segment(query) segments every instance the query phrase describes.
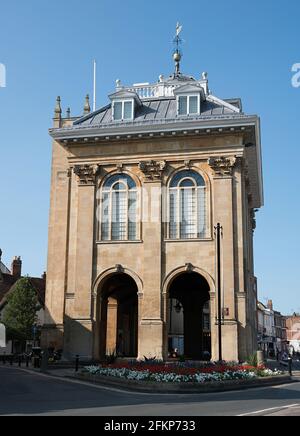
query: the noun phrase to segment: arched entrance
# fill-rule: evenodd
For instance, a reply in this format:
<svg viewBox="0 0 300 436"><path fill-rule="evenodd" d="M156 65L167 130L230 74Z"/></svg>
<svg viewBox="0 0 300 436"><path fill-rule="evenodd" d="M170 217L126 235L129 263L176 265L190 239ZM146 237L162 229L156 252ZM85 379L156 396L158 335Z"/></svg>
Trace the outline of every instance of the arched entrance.
<svg viewBox="0 0 300 436"><path fill-rule="evenodd" d="M136 284L132 277L124 273L116 273L105 279L101 286L100 293L101 318L99 327L100 329L100 357L102 358L106 355L110 355L115 353L120 357L125 357L136 358L138 345L138 289Z"/></svg>
<svg viewBox="0 0 300 436"><path fill-rule="evenodd" d="M198 360L209 360L211 353L211 337L210 314L210 288L205 278L196 272L186 273L181 274L174 278L169 287L169 323L168 346L170 355L176 348L179 354L183 354L186 358Z"/></svg>

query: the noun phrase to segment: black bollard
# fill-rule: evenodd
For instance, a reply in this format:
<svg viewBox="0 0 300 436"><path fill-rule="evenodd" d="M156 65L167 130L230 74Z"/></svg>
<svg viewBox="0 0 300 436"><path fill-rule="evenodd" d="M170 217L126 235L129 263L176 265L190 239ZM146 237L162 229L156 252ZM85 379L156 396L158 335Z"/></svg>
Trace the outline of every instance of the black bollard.
<svg viewBox="0 0 300 436"><path fill-rule="evenodd" d="M26 368L29 368L29 357L30 356L26 355Z"/></svg>
<svg viewBox="0 0 300 436"><path fill-rule="evenodd" d="M22 357L23 356L19 355L18 360L18 366L21 367L22 363Z"/></svg>
<svg viewBox="0 0 300 436"><path fill-rule="evenodd" d="M288 359L289 374L292 378L293 375L292 368L292 365L293 361L291 357Z"/></svg>
<svg viewBox="0 0 300 436"><path fill-rule="evenodd" d="M13 366L13 359L14 359L13 355L11 355L10 360L10 366Z"/></svg>
<svg viewBox="0 0 300 436"><path fill-rule="evenodd" d="M77 373L79 370L79 355L76 355L75 366L75 372Z"/></svg>

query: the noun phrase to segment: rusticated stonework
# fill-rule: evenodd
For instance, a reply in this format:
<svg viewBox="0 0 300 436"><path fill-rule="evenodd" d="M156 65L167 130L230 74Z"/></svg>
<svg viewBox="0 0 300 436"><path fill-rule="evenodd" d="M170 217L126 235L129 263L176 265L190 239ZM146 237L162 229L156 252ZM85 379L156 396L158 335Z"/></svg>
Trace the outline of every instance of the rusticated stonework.
<svg viewBox="0 0 300 436"><path fill-rule="evenodd" d="M99 166L97 165L76 165L73 170L74 170L75 175L77 175L78 179L80 185L91 185L95 184L97 175L98 175L99 171Z"/></svg>
<svg viewBox="0 0 300 436"><path fill-rule="evenodd" d="M144 161L140 162L139 167L139 168L143 173L145 177L146 181L152 181L161 180L162 176L163 173L166 168L167 164L166 161L156 161L150 160L152 161Z"/></svg>
<svg viewBox="0 0 300 436"><path fill-rule="evenodd" d="M211 158L207 161L216 174L222 176L227 176L225 175L231 176L233 172L233 170L237 162L237 158L233 156L234 157L226 157L222 156L224 157Z"/></svg>

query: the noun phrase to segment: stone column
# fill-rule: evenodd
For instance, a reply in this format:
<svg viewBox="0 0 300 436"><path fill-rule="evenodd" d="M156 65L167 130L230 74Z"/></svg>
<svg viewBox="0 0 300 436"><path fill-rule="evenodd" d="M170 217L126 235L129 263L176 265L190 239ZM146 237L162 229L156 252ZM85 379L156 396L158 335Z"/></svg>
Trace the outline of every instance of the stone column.
<svg viewBox="0 0 300 436"><path fill-rule="evenodd" d="M233 205L233 170L236 163L236 157L219 157L209 159L209 164L214 171L214 225L220 223L223 228L222 249L222 272L224 295L224 305L223 309L227 309L225 316L225 324L222 329L223 355L223 359L229 361L237 361L239 357L238 334L238 325L236 315L235 286L234 240ZM218 360L218 330L215 324L215 319L212 319L212 360Z"/></svg>
<svg viewBox="0 0 300 436"><path fill-rule="evenodd" d="M106 355L110 355L117 351L116 350L117 344L117 332L118 310L118 302L117 300L113 298L109 298L108 300L107 309L107 328L106 351Z"/></svg>
<svg viewBox="0 0 300 436"><path fill-rule="evenodd" d="M74 172L78 178L78 210L76 256L75 295L74 309L73 330L77 334L73 336L71 348L73 352L83 355L87 357L92 357L92 293L94 240L95 238L94 232L95 212L95 183L98 170L98 166L88 165L79 165L74 167Z"/></svg>
<svg viewBox="0 0 300 436"><path fill-rule="evenodd" d="M139 358L148 357L155 357L158 359L163 359L163 333L161 276L162 274L162 175L166 166L165 162L148 161L140 163L140 169L144 175L143 194L143 231L144 255L143 261L144 269L143 279L144 283L144 287L143 298L139 300L140 321L139 328L138 354Z"/></svg>

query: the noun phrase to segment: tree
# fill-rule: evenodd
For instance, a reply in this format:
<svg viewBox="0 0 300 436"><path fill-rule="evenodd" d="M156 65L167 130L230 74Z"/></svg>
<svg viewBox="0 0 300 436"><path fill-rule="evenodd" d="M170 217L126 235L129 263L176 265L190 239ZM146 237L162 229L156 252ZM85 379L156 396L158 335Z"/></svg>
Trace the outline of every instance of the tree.
<svg viewBox="0 0 300 436"><path fill-rule="evenodd" d="M31 283L29 277L19 279L13 291L8 295L7 304L4 309L3 322L7 329L8 337L14 340L18 340L23 343L27 340L31 340L33 337L33 328L37 321L37 312L40 308L36 292Z"/></svg>

